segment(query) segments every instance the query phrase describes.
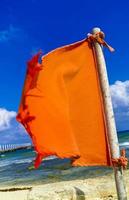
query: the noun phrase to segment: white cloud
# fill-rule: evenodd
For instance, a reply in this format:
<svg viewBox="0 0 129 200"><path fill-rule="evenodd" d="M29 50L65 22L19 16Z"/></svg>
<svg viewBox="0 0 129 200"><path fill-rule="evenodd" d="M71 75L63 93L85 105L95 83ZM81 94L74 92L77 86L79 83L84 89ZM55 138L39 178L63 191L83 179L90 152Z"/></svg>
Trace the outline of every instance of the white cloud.
<svg viewBox="0 0 129 200"><path fill-rule="evenodd" d="M124 130L129 129L129 80L125 80L127 81L117 81L112 85L110 87L112 99L115 115L116 122L118 130Z"/></svg>
<svg viewBox="0 0 129 200"><path fill-rule="evenodd" d="M10 24L7 29L3 30L0 31L0 42L7 42L12 39L18 38L22 36L22 37L26 35L25 34L23 30L19 28L14 26L11 24Z"/></svg>
<svg viewBox="0 0 129 200"><path fill-rule="evenodd" d="M21 124L16 121L16 112L14 111L10 111L4 108L0 108L0 144L9 144L20 143L18 144L22 143L31 142L29 135L27 134L24 128Z"/></svg>
<svg viewBox="0 0 129 200"><path fill-rule="evenodd" d="M121 81L117 81L112 85L110 87L112 99L114 108L123 107L129 107L129 80L123 82Z"/></svg>
<svg viewBox="0 0 129 200"><path fill-rule="evenodd" d="M10 128L11 126L11 120L16 116L16 112L12 111L9 111L3 108L0 108L0 131L6 130Z"/></svg>

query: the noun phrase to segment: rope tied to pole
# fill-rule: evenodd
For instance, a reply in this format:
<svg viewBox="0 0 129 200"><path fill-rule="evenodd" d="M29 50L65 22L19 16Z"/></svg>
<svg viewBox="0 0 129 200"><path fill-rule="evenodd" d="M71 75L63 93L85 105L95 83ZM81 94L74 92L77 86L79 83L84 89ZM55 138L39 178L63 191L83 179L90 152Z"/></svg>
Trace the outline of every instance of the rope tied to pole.
<svg viewBox="0 0 129 200"><path fill-rule="evenodd" d="M90 33L87 34L88 38L89 41L92 42L97 42L101 45L105 46L106 47L112 52L113 52L116 50L110 46L104 39L105 38L105 34L101 31L100 32L92 34Z"/></svg>
<svg viewBox="0 0 129 200"><path fill-rule="evenodd" d="M124 169L128 168L127 167L128 161L129 160L125 157L126 153L125 149L121 149L121 156L119 158L113 159L112 160L113 166L116 167L122 167Z"/></svg>

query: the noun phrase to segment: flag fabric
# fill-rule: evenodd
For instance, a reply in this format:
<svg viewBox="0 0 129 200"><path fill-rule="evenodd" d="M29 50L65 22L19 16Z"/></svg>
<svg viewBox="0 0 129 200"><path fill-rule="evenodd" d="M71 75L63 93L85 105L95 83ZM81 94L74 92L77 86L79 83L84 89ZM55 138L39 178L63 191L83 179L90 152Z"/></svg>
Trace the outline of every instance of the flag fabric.
<svg viewBox="0 0 129 200"><path fill-rule="evenodd" d="M111 159L108 140L104 109L97 68L92 43L87 39L85 39L76 43L55 49L55 50L42 57L42 61L40 65L38 62L39 54L33 57L28 63L28 65L20 104L17 116L17 120L25 127L31 138L38 156L35 161L35 167L37 168L40 164L43 158L54 154L60 158L71 158L72 164L74 166L95 166L100 165L107 166L111 166Z"/></svg>

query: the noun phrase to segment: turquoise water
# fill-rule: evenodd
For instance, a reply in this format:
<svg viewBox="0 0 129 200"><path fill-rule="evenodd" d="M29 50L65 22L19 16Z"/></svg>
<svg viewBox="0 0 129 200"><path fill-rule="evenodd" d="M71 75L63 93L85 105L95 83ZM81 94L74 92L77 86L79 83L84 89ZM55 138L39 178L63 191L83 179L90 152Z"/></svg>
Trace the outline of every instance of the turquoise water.
<svg viewBox="0 0 129 200"><path fill-rule="evenodd" d="M0 187L11 186L31 185L35 185L48 183L52 182L69 180L90 178L93 177L102 175L107 174L112 172L112 169L107 167L72 167L69 159L60 159L53 157L49 157L45 160L44 160L41 165L37 170L33 169L33 161L35 157L35 153L33 149L21 149L23 150L19 150L11 152L1 153L0 156ZM129 159L129 131L125 131L127 132L122 132L118 133L120 148L125 148L126 150L126 155Z"/></svg>
<svg viewBox="0 0 129 200"><path fill-rule="evenodd" d="M118 139L121 146L125 146L127 149L129 146L129 131L122 131L118 133Z"/></svg>

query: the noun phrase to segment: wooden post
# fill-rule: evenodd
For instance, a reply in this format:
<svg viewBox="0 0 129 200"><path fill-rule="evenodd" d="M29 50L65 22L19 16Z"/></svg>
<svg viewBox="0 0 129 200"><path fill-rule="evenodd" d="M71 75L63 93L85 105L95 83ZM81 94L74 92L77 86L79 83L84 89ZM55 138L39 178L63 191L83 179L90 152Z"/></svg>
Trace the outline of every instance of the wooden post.
<svg viewBox="0 0 129 200"><path fill-rule="evenodd" d="M120 153L118 140L115 122L112 104L110 93L108 78L106 67L106 65L102 49L101 45L97 42L94 42L94 50L98 69L100 84L102 92L103 99L105 112L106 118L107 129L110 148L112 158L118 158L120 157ZM126 190L125 187L123 177L123 171L121 167L114 167L114 171L116 186L118 198L120 200L127 200ZM93 28L92 33L93 34L95 34L101 31L100 28Z"/></svg>

